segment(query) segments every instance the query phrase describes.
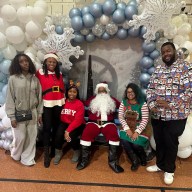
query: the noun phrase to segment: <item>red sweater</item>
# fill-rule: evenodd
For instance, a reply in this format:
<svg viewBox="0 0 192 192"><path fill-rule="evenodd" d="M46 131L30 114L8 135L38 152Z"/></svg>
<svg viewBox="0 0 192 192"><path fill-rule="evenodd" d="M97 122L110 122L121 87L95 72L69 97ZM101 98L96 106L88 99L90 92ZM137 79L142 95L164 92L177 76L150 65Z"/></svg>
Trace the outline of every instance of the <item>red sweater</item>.
<svg viewBox="0 0 192 192"><path fill-rule="evenodd" d="M37 71L36 75L39 80L42 87L42 92L43 92L55 86L57 86L63 91L56 92L50 91L43 95L43 100L45 108L46 107L52 107L58 105L58 106L62 106L64 103L64 84L62 76L62 74L60 74L60 78L58 80L55 74L55 72L48 71L48 75L46 77L43 71L43 69L39 69L39 71Z"/></svg>
<svg viewBox="0 0 192 192"><path fill-rule="evenodd" d="M69 125L66 131L70 132L74 130L75 129L80 126L80 125L85 123L84 117L85 109L84 111L84 106L82 102L80 100L76 99L73 101L68 102L67 98L64 106L61 112L61 121L65 123L68 123Z"/></svg>
<svg viewBox="0 0 192 192"><path fill-rule="evenodd" d="M98 117L96 113L93 114L90 110L88 112L89 120L95 121L101 119L101 116ZM115 111L107 115L107 120L109 121L113 121L115 117ZM85 106L89 107L89 106L91 102L96 96L92 96L92 97L88 99L88 100L84 102ZM115 98L111 96L111 97L114 101L116 105L116 108L119 108L120 104L120 102Z"/></svg>

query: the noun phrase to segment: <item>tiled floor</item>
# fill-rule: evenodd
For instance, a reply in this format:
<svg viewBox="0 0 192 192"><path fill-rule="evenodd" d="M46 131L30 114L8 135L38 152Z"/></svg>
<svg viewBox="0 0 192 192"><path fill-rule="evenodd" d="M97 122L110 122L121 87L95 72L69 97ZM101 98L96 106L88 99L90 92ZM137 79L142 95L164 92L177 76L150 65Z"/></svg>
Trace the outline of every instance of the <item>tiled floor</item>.
<svg viewBox="0 0 192 192"><path fill-rule="evenodd" d="M124 153L122 155L120 159L120 163L125 170L124 173L116 174L110 169L107 163L107 154L108 148L100 145L99 150L96 150L90 164L86 169L79 171L76 170L76 164L71 164L70 159L73 151L69 150L65 155L59 165L53 165L53 161L47 170L43 165L43 156L41 148L37 150L37 164L32 167L26 167L17 162L13 161L9 155L6 155L4 150L0 149L0 192L45 192L43 191L50 192L50 191L57 192L65 191L70 192L128 192L145 192L184 191L192 191L192 156L187 159L177 159L177 169L175 175L175 182L170 186L168 186L163 183L163 172L155 173L150 173L146 172L145 167L139 167L139 170L135 172L130 172L130 165ZM151 165L155 162L155 159L148 164Z"/></svg>

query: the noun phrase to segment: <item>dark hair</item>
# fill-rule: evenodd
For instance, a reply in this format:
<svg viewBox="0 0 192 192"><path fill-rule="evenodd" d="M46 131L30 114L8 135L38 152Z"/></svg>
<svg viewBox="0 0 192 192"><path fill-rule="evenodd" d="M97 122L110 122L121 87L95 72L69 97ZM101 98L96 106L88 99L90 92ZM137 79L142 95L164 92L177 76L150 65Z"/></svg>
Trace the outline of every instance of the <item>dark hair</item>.
<svg viewBox="0 0 192 192"><path fill-rule="evenodd" d="M20 65L19 62L20 57L24 56L28 61L29 63L29 72L30 74L34 74L36 73L36 69L34 64L29 56L23 53L20 53L16 55L12 61L10 66L9 71L10 75L18 75L22 74L22 70Z"/></svg>
<svg viewBox="0 0 192 192"><path fill-rule="evenodd" d="M56 59L56 61L55 74L58 80L59 78L60 80L60 72L59 63ZM48 77L48 71L46 61L47 63L47 59L45 59L43 63L43 71L46 77L47 75Z"/></svg>
<svg viewBox="0 0 192 192"><path fill-rule="evenodd" d="M79 91L79 90L76 85L71 85L73 86L69 86L66 91L66 98L70 98L68 96L68 91L73 88L77 90L77 94L76 98L80 100Z"/></svg>
<svg viewBox="0 0 192 192"><path fill-rule="evenodd" d="M124 99L128 99L127 96L127 91L130 87L132 89L135 95L137 103L140 104L142 104L145 100L145 98L141 91L141 90L138 85L137 85L133 83L129 83L126 87L124 94L123 100Z"/></svg>
<svg viewBox="0 0 192 192"><path fill-rule="evenodd" d="M175 45L171 42L166 42L162 44L161 49L165 46L169 45L174 49L172 50L176 50Z"/></svg>

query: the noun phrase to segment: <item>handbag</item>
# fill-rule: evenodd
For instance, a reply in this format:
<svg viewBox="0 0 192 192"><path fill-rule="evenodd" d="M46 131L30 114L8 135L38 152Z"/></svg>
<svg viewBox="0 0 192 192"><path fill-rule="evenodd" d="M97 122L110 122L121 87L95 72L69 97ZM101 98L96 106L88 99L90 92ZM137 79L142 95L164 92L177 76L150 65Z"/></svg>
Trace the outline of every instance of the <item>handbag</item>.
<svg viewBox="0 0 192 192"><path fill-rule="evenodd" d="M29 100L28 109L30 110L23 110L19 111L15 109L15 117L17 122L20 122L32 120L32 111L30 109L30 92L31 86L32 76L30 80L29 96Z"/></svg>
<svg viewBox="0 0 192 192"><path fill-rule="evenodd" d="M32 111L31 110L23 111L25 110L19 111L16 110L15 115L16 121L19 122L25 121L32 120Z"/></svg>

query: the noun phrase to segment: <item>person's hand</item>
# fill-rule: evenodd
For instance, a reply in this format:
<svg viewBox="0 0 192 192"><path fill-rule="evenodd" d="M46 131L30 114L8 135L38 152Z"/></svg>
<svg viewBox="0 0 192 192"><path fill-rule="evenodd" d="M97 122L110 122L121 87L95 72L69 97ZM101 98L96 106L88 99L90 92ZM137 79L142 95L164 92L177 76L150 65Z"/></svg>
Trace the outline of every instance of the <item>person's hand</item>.
<svg viewBox="0 0 192 192"><path fill-rule="evenodd" d="M11 126L14 128L18 127L17 126L17 121L16 120L12 120L11 122Z"/></svg>
<svg viewBox="0 0 192 192"><path fill-rule="evenodd" d="M66 141L69 142L71 141L71 139L69 135L69 132L65 131L65 135L64 136Z"/></svg>
<svg viewBox="0 0 192 192"><path fill-rule="evenodd" d="M131 138L133 141L137 140L137 139L139 135L139 133L135 132L134 132Z"/></svg>
<svg viewBox="0 0 192 192"><path fill-rule="evenodd" d="M131 138L133 134L131 130L129 128L126 132L129 137Z"/></svg>
<svg viewBox="0 0 192 192"><path fill-rule="evenodd" d="M156 100L157 106L162 107L169 109L170 109L169 103L167 101L163 100Z"/></svg>
<svg viewBox="0 0 192 192"><path fill-rule="evenodd" d="M43 121L42 123L42 117L39 117L38 120L39 125L42 125Z"/></svg>

